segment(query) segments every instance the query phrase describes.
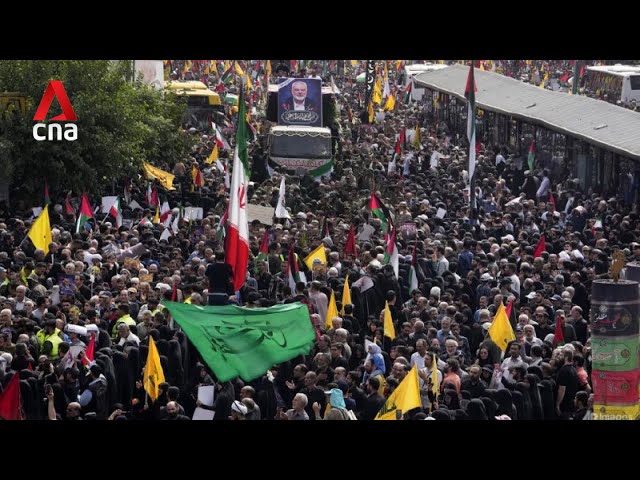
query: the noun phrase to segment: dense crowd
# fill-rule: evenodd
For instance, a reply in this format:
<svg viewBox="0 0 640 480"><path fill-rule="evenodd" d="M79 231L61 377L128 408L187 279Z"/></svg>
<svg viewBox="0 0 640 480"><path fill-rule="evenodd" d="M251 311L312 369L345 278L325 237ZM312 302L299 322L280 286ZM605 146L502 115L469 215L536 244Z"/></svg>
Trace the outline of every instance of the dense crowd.
<svg viewBox="0 0 640 480"><path fill-rule="evenodd" d="M152 222L156 209L148 205L145 178L132 179L130 194L141 208L123 207L124 225L117 229L113 218L99 219L77 233L73 216L64 213L63 199L50 207L53 240L46 255L24 240L34 218L28 204L0 205L0 385L6 388L13 375L19 375L23 414L26 419L188 420L198 406L215 410L214 420L266 420L373 419L415 364L418 368L422 407L403 414L405 419L465 420L586 419L591 417L590 291L593 280L608 277L612 253L619 248L629 261L640 261L640 217L637 193L609 198L581 190L580 184L552 165L530 171L498 145L484 145L478 150L476 209L470 212L467 178L468 143L451 137L445 124L432 124L419 102L403 103L400 95L394 111L377 114L374 124L364 121L361 86L352 81L349 67L344 77L332 73L338 88L339 142L334 169L329 177L286 176L286 206L293 217L268 226L255 221L249 225L251 255L246 283L236 294L225 276L221 222L228 204L223 172L207 163L216 136L193 127L188 130L198 140L189 157L173 167L175 192L153 185L172 208L167 225ZM275 366L256 380L220 382L161 305L170 299L201 306L222 292L226 301L254 308L292 302L307 303L318 337L309 353ZM249 146L253 169L248 201L261 206L277 206L281 172L268 178L264 148L258 139ZM400 257L398 276L385 260L386 232L382 222L368 210L372 192L389 208ZM151 402L141 382L151 336L156 342L166 380L156 401ZM510 304L514 339L504 352L486 335L499 306ZM289 288L286 259L292 245L308 281ZM327 268L311 272L302 260L321 243L326 248ZM389 167L397 137L404 128L407 141L394 169ZM358 255L345 255L344 247L351 225L356 227ZM214 406L198 401L198 387L215 385ZM396 333L394 340L385 335L383 311L388 303ZM325 327L328 304L333 290L340 314ZM194 164L204 173L204 187L192 189L191 169ZM184 220L184 207L203 207L203 219ZM269 253L265 261L255 260L266 229ZM342 305L343 286L347 275L351 286L351 304ZM92 333L95 337L95 360L85 358ZM544 234L547 248L536 259L533 252ZM564 345L553 339L560 321ZM411 266L417 274L417 287L411 288ZM220 157L232 159L233 151L227 149ZM433 389L434 371L440 387Z"/></svg>

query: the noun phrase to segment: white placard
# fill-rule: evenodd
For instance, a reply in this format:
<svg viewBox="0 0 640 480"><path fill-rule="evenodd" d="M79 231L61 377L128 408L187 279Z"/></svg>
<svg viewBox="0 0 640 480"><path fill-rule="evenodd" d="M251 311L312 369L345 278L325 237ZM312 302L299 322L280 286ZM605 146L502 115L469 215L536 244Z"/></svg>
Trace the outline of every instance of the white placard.
<svg viewBox="0 0 640 480"><path fill-rule="evenodd" d="M117 196L104 196L103 198L102 196L101 209L102 213L107 214L115 203L118 198Z"/></svg>
<svg viewBox="0 0 640 480"><path fill-rule="evenodd" d="M440 219L444 218L447 212L446 210L442 208L438 208L437 212L436 213L436 217Z"/></svg>
<svg viewBox="0 0 640 480"><path fill-rule="evenodd" d="M248 221L251 222L257 220L262 224L269 226L273 224L273 220L275 209L272 207L265 207L258 205L248 204L247 209Z"/></svg>
<svg viewBox="0 0 640 480"><path fill-rule="evenodd" d="M209 406L213 406L214 402L214 386L213 385L209 386L198 386L198 398L204 405Z"/></svg>
<svg viewBox="0 0 640 480"><path fill-rule="evenodd" d="M213 420L213 419L215 415L215 411L208 410L198 407L196 407L192 419L193 421L202 420Z"/></svg>
<svg viewBox="0 0 640 480"><path fill-rule="evenodd" d="M182 217L186 220L202 220L203 218L203 208L199 207L185 207L184 210L184 217Z"/></svg>
<svg viewBox="0 0 640 480"><path fill-rule="evenodd" d="M40 216L43 211L43 208L41 207L36 207L32 208L34 218L36 218Z"/></svg>
<svg viewBox="0 0 640 480"><path fill-rule="evenodd" d="M371 237L375 230L375 228L369 224L365 224L363 227L362 231L358 234L356 238L359 240L364 241L368 241Z"/></svg>

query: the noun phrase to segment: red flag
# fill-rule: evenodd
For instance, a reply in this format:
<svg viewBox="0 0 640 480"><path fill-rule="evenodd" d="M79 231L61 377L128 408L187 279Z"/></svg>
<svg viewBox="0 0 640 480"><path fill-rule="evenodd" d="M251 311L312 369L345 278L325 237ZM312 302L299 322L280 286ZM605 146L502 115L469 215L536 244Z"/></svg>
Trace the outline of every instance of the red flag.
<svg viewBox="0 0 640 480"><path fill-rule="evenodd" d="M94 333L92 336L86 351L86 356L90 361L94 361L95 343L95 339L98 333Z"/></svg>
<svg viewBox="0 0 640 480"><path fill-rule="evenodd" d="M506 316L510 318L511 316L512 309L513 303L514 302L510 301L505 309Z"/></svg>
<svg viewBox="0 0 640 480"><path fill-rule="evenodd" d="M566 83L568 81L569 77L569 72L567 71L560 77L560 81L563 83Z"/></svg>
<svg viewBox="0 0 640 480"><path fill-rule="evenodd" d="M554 344L554 348L559 345L563 345L565 342L563 335L562 326L564 320L564 316L559 316L556 322L556 326L555 328L553 344Z"/></svg>
<svg viewBox="0 0 640 480"><path fill-rule="evenodd" d="M355 237L355 231L352 223L345 246L345 253L348 255L353 255L355 258L357 255L357 249Z"/></svg>
<svg viewBox="0 0 640 480"><path fill-rule="evenodd" d="M584 74L585 68L584 64L583 66L582 64L579 75L579 78L582 78Z"/></svg>
<svg viewBox="0 0 640 480"><path fill-rule="evenodd" d="M542 252L546 251L546 247L545 236L541 235L540 239L534 251L534 258L537 258L541 256Z"/></svg>
<svg viewBox="0 0 640 480"><path fill-rule="evenodd" d="M0 393L0 418L7 420L22 420L20 392L20 381L18 373L16 372L11 379L2 393Z"/></svg>
<svg viewBox="0 0 640 480"><path fill-rule="evenodd" d="M549 198L549 203L550 203L554 206L554 210L556 206L555 199L552 193L550 191Z"/></svg>
<svg viewBox="0 0 640 480"><path fill-rule="evenodd" d="M75 222L76 217L76 213L75 210L71 204L70 201L69 196L70 198L70 192L68 193L65 199L65 211L67 215L72 215Z"/></svg>
<svg viewBox="0 0 640 480"><path fill-rule="evenodd" d="M160 205L159 200L157 189L154 187L151 193L151 205L155 206L159 206Z"/></svg>
<svg viewBox="0 0 640 480"><path fill-rule="evenodd" d="M33 371L33 367L31 362L30 361L27 365L27 369L30 371Z"/></svg>
<svg viewBox="0 0 640 480"><path fill-rule="evenodd" d="M177 299L177 284L174 280L173 285L172 293L171 300L173 302L175 302Z"/></svg>
<svg viewBox="0 0 640 480"><path fill-rule="evenodd" d="M48 183L46 179L45 178L44 191L44 203L47 204L51 204L51 202L48 187Z"/></svg>

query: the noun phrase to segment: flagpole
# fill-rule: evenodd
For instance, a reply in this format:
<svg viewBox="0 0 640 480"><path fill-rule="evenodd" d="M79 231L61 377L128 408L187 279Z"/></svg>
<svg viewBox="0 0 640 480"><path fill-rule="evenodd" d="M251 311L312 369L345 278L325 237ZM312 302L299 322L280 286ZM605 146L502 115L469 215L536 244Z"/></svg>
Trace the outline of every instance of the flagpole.
<svg viewBox="0 0 640 480"><path fill-rule="evenodd" d="M475 173L475 167L473 174L469 179L470 196L469 217L470 225L474 225L476 219L475 204L476 200L475 181L476 174ZM474 60L471 60L471 68L475 68L474 64ZM469 88L474 89L474 85L471 85ZM469 156L471 156L471 152L469 152ZM475 116L475 110L474 112Z"/></svg>

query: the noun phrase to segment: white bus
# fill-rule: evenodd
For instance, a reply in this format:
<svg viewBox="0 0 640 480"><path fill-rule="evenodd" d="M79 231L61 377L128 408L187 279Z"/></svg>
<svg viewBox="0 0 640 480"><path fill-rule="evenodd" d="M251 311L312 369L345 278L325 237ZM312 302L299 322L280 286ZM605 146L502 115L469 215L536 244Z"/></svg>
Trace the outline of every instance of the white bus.
<svg viewBox="0 0 640 480"><path fill-rule="evenodd" d="M413 79L414 76L428 71L439 70L448 66L444 64L436 64L428 63L426 64L413 64L405 66L404 75L404 87L406 88ZM412 88L411 97L412 100L422 100L424 93L424 88L419 88L414 84Z"/></svg>
<svg viewBox="0 0 640 480"><path fill-rule="evenodd" d="M617 64L609 66L593 66L587 67L585 88L593 95L600 99L606 100L611 103L616 103L620 102L623 106L630 107L634 107L640 103L640 66L634 66Z"/></svg>

